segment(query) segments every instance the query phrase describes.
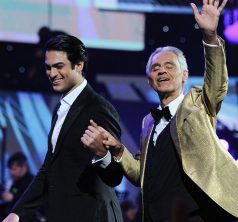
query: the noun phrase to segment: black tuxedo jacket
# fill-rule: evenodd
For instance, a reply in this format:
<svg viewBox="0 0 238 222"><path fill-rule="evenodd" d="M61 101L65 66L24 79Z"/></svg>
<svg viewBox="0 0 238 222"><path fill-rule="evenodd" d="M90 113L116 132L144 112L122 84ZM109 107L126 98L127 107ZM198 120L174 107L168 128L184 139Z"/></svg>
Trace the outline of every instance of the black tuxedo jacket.
<svg viewBox="0 0 238 222"><path fill-rule="evenodd" d="M121 210L113 186L120 184L122 177L122 170L114 161L105 169L91 163L94 154L86 148L81 142L81 138L91 119L108 130L114 135L119 138L121 133L118 114L115 109L111 104L98 94L88 85L87 85L71 106L59 134L54 153L52 153L51 137L54 125L54 121L52 121L52 126L48 140L48 151L42 166L34 180L20 200L11 211L20 216L20 221L27 222L31 215L46 199L48 203L48 222L115 222L122 221Z"/></svg>

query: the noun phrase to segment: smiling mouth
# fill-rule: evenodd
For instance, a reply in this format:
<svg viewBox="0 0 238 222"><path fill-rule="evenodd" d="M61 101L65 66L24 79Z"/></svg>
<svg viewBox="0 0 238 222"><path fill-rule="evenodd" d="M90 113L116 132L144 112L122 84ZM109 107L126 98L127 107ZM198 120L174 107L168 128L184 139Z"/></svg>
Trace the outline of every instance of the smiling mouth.
<svg viewBox="0 0 238 222"><path fill-rule="evenodd" d="M163 82L169 81L169 78L165 77L162 77L158 78L157 82L160 82L158 83Z"/></svg>
<svg viewBox="0 0 238 222"><path fill-rule="evenodd" d="M55 78L52 82L53 85L55 85L59 83L60 83L63 78L57 78L56 80Z"/></svg>

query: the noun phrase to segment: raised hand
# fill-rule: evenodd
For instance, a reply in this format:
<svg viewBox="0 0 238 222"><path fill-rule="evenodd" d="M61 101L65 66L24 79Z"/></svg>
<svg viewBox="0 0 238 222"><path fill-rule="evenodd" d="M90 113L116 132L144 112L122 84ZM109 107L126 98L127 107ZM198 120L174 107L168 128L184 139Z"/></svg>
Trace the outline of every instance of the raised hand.
<svg viewBox="0 0 238 222"><path fill-rule="evenodd" d="M203 31L207 38L208 37L212 37L216 36L216 33L219 19L220 15L224 8L228 0L223 0L221 4L220 4L219 0L203 0L203 5L201 13L199 13L197 6L193 3L191 3L191 6L193 10L195 19L198 25Z"/></svg>

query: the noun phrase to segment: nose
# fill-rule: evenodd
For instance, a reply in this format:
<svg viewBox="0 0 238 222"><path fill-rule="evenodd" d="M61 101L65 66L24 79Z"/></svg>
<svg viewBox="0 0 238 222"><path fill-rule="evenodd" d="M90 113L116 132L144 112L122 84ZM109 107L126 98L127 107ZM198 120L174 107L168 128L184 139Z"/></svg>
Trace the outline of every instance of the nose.
<svg viewBox="0 0 238 222"><path fill-rule="evenodd" d="M51 67L47 69L47 73L46 71L48 77L53 78L56 76L57 76L58 72L57 74L57 69L53 67Z"/></svg>
<svg viewBox="0 0 238 222"><path fill-rule="evenodd" d="M160 66L159 68L158 66L158 74L160 75L165 73L166 71L165 67L164 66Z"/></svg>

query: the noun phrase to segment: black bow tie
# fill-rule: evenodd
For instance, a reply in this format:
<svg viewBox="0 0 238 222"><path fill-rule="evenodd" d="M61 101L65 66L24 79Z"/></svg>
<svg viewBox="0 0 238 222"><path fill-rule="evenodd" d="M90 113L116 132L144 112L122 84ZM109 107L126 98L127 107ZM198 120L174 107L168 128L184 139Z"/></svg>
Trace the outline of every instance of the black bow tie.
<svg viewBox="0 0 238 222"><path fill-rule="evenodd" d="M163 116L167 121L171 121L169 120L173 117L172 116L170 112L168 105L167 107L162 108L162 110L160 110L156 108L151 108L151 114L155 122L155 124L159 124L158 123Z"/></svg>

